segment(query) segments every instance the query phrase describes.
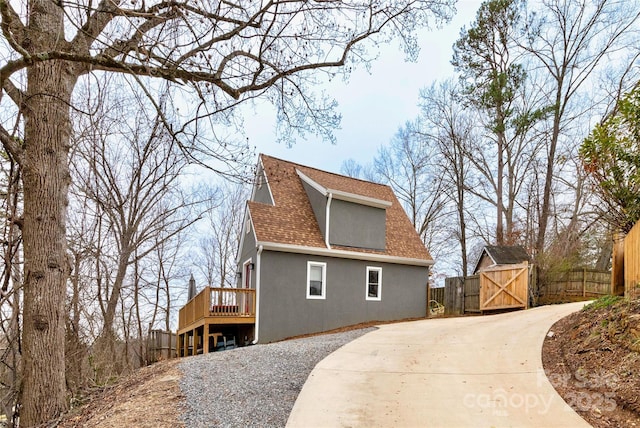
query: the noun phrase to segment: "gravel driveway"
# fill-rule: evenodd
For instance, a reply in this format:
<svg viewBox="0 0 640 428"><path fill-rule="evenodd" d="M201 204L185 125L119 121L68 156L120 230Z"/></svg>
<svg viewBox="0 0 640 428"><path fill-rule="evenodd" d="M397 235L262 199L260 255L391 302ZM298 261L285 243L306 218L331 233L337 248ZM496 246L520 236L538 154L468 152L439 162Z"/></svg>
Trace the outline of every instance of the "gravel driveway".
<svg viewBox="0 0 640 428"><path fill-rule="evenodd" d="M294 403L308 376L317 363L338 348L376 328L366 328L333 334L327 334L263 345L258 345L186 358L179 365L184 374L179 384L186 399L187 407L182 419L186 426L195 428L220 426L229 427L284 427Z"/></svg>

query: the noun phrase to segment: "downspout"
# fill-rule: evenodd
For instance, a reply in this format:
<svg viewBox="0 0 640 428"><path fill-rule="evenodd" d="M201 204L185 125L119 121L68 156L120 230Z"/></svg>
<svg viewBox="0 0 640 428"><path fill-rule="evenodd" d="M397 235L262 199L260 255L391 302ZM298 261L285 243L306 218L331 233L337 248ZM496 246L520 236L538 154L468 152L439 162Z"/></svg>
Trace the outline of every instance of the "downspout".
<svg viewBox="0 0 640 428"><path fill-rule="evenodd" d="M255 270L256 280L255 285L256 301L255 316L254 335L254 339L252 344L257 344L259 337L259 328L260 296L260 290L261 274L260 276L261 268L261 254L263 250L263 245L259 245L256 256Z"/></svg>
<svg viewBox="0 0 640 428"><path fill-rule="evenodd" d="M325 241L326 247L330 249L331 248L329 239L330 229L330 209L333 196L334 195L330 192L329 192L326 206L325 223Z"/></svg>

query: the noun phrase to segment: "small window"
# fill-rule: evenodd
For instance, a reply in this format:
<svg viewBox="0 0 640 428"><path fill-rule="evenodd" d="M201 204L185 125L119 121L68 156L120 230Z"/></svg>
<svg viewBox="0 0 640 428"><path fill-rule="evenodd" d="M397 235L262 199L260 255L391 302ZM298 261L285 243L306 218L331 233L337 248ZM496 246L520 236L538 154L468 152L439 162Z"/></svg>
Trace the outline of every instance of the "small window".
<svg viewBox="0 0 640 428"><path fill-rule="evenodd" d="M307 262L307 290L306 294L308 299L325 299L326 283L326 263L314 262Z"/></svg>
<svg viewBox="0 0 640 428"><path fill-rule="evenodd" d="M366 300L381 300L382 274L382 268L376 267L367 267L366 272Z"/></svg>

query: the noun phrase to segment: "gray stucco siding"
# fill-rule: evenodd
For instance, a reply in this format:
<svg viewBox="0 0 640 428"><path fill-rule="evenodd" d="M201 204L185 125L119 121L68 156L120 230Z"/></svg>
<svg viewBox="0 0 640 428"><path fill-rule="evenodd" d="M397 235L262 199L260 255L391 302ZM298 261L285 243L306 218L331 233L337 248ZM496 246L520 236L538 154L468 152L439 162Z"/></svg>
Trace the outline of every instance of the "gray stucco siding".
<svg viewBox="0 0 640 428"><path fill-rule="evenodd" d="M302 181L303 188L304 188L307 195L322 235L326 239L326 209L327 197L321 193L304 181Z"/></svg>
<svg viewBox="0 0 640 428"><path fill-rule="evenodd" d="M333 199L330 208L330 234L329 238L330 244L335 245L384 250L386 247L386 212L384 209L372 207L336 199Z"/></svg>
<svg viewBox="0 0 640 428"><path fill-rule="evenodd" d="M298 254L264 251L261 256L261 276L259 293L260 317L258 327L259 342L265 343L303 334L320 332L368 321L385 321L426 316L426 285L428 277L428 268L423 267L325 257L310 256ZM306 299L307 261L321 262L326 263L326 299ZM382 280L381 301L366 301L366 266L382 267Z"/></svg>
<svg viewBox="0 0 640 428"><path fill-rule="evenodd" d="M240 253L239 262L236 272L242 272L243 265L246 261L250 259L254 263L256 263L256 244L253 231L251 230L247 234L245 229L243 229L244 237L242 248L240 248L239 255ZM251 288L255 288L256 280L256 270L254 269L251 273ZM243 287L242 281L242 277L236 276L236 287Z"/></svg>
<svg viewBox="0 0 640 428"><path fill-rule="evenodd" d="M254 186L254 195L252 201L266 204L273 205L273 203L269 189L263 172L261 172L261 176L256 179L256 183Z"/></svg>

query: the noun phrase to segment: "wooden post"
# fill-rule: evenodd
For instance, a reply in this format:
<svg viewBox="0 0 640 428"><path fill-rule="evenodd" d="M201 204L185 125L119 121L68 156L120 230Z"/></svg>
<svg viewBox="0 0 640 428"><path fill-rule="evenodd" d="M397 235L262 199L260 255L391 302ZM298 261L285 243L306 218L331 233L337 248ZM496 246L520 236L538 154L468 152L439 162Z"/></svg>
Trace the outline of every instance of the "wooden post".
<svg viewBox="0 0 640 428"><path fill-rule="evenodd" d="M430 317L431 313L430 310L431 292L431 288L429 283L427 281L427 307L426 314L427 312L427 317Z"/></svg>
<svg viewBox="0 0 640 428"><path fill-rule="evenodd" d="M209 324L205 322L205 324L203 327L203 354L207 354L209 351Z"/></svg>
<svg viewBox="0 0 640 428"><path fill-rule="evenodd" d="M212 306L211 295L212 291L210 286L205 287L205 291L206 289L204 303L205 306L202 313L206 315L205 316L209 314L211 310Z"/></svg>
<svg viewBox="0 0 640 428"><path fill-rule="evenodd" d="M189 336L188 332L183 334L183 340L184 340L183 344L184 354L183 356L188 356L189 354Z"/></svg>
<svg viewBox="0 0 640 428"><path fill-rule="evenodd" d="M467 308L467 303L465 300L466 295L467 291L467 278L469 277L463 276L462 279L462 295L460 299L461 303L462 302L460 314L464 315Z"/></svg>
<svg viewBox="0 0 640 428"><path fill-rule="evenodd" d="M587 272L586 268L583 268L583 272L582 291L582 297L586 297L586 284Z"/></svg>
<svg viewBox="0 0 640 428"><path fill-rule="evenodd" d="M614 233L613 238L612 265L611 278L611 295L623 295L625 287L625 279L624 275L625 269L624 265L625 261L624 254L624 235L621 233Z"/></svg>

